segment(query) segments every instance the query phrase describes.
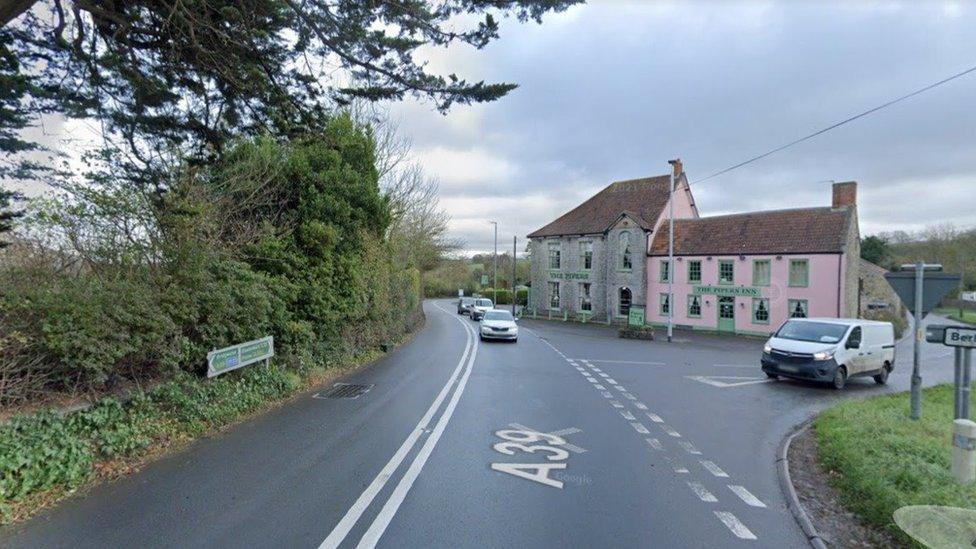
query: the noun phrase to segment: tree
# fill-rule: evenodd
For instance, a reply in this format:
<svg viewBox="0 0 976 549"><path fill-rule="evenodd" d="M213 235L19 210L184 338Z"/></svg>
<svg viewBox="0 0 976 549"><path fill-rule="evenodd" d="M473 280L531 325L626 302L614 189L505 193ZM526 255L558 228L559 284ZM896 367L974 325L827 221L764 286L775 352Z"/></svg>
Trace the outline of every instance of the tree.
<svg viewBox="0 0 976 549"><path fill-rule="evenodd" d="M564 9L582 0L474 0L452 1L414 0L200 0L189 2L143 0L5 0L0 7L0 24L11 61L36 80L18 96L30 98L28 113L55 112L99 121L119 169L138 182L164 187L166 171L158 166L159 160L177 150L200 162L216 158L232 138L262 134L289 136L323 130L334 107L356 101L400 100L409 95L431 99L442 113L455 104L492 101L502 97L516 86L510 83L469 82L456 75L432 75L415 55L422 45L445 46L460 42L480 49L498 37L499 27L493 12L539 22L545 13ZM477 24L465 29L455 29L461 16L484 16ZM19 127L20 121L1 120L0 131Z"/></svg>
<svg viewBox="0 0 976 549"><path fill-rule="evenodd" d="M872 235L864 238L861 242L861 258L877 265L881 265L890 258L891 252L887 240L882 237Z"/></svg>
<svg viewBox="0 0 976 549"><path fill-rule="evenodd" d="M3 234L10 231L14 220L21 215L21 212L12 209L12 201L18 196L13 192L0 187L0 238L2 238ZM6 247L8 243L0 239L0 248Z"/></svg>

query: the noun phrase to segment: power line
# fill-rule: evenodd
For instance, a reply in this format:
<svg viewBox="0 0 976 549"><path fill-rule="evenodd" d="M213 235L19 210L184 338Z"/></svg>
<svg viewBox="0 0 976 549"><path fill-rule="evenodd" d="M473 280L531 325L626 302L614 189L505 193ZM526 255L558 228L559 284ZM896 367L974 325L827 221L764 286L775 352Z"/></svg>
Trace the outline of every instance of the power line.
<svg viewBox="0 0 976 549"><path fill-rule="evenodd" d="M907 94L865 111L793 141L712 174L693 183L700 183L749 164L839 127L853 121L915 96L976 71L976 65L966 70Z"/></svg>

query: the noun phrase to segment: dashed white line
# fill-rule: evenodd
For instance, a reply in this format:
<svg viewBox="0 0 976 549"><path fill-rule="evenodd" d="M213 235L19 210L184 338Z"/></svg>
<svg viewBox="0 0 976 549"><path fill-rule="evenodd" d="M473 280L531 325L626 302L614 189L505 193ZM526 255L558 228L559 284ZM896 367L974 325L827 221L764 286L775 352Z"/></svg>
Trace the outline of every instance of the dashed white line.
<svg viewBox="0 0 976 549"><path fill-rule="evenodd" d="M714 511L715 515L730 529L735 536L741 539L746 539L753 540L757 539L755 535L730 512L722 511Z"/></svg>
<svg viewBox="0 0 976 549"><path fill-rule="evenodd" d="M609 403L615 408L623 408L624 406L623 404L617 401L613 400Z"/></svg>
<svg viewBox="0 0 976 549"><path fill-rule="evenodd" d="M598 384L594 385L594 387L601 391L606 389L606 387L602 385Z"/></svg>
<svg viewBox="0 0 976 549"><path fill-rule="evenodd" d="M609 374L603 373L605 372L600 372L599 375L604 378L609 378Z"/></svg>
<svg viewBox="0 0 976 549"><path fill-rule="evenodd" d="M663 423L663 419L659 416L651 412L647 412L646 414L648 418L652 421L656 423Z"/></svg>
<svg viewBox="0 0 976 549"><path fill-rule="evenodd" d="M617 381L613 379L608 377L606 380L609 383L615 385L619 384L618 383Z"/></svg>
<svg viewBox="0 0 976 549"><path fill-rule="evenodd" d="M650 446L656 450L663 450L664 448L661 442L656 438L646 438L645 440L647 441Z"/></svg>
<svg viewBox="0 0 976 549"><path fill-rule="evenodd" d="M652 365L663 366L666 364L662 362L629 361L621 360L608 360L592 359L588 359L589 362L609 363L622 364L633 364Z"/></svg>
<svg viewBox="0 0 976 549"><path fill-rule="evenodd" d="M708 460L700 460L701 465L716 477L725 478L729 477L729 475L713 462Z"/></svg>
<svg viewBox="0 0 976 549"><path fill-rule="evenodd" d="M620 412L623 418L629 421L632 421L636 419L634 415L630 412L626 410L623 410Z"/></svg>
<svg viewBox="0 0 976 549"><path fill-rule="evenodd" d="M640 402L635 402L634 405L637 409L642 410L642 411L647 410L647 406L644 403Z"/></svg>
<svg viewBox="0 0 976 549"><path fill-rule="evenodd" d="M642 434L648 434L649 432L648 430L642 423L638 422L631 422L632 427L639 433Z"/></svg>
<svg viewBox="0 0 976 549"><path fill-rule="evenodd" d="M628 392L623 392L623 396L630 400L636 400L636 397ZM618 386L619 387L616 388L621 389L623 388Z"/></svg>
<svg viewBox="0 0 976 549"><path fill-rule="evenodd" d="M608 398L613 398L613 394L609 391L602 391L601 394L603 397Z"/></svg>
<svg viewBox="0 0 976 549"><path fill-rule="evenodd" d="M687 484L698 497L704 502L714 503L718 501L716 497L704 487L701 483L694 481L688 481Z"/></svg>
<svg viewBox="0 0 976 549"><path fill-rule="evenodd" d="M766 504L759 499L744 487L739 485L728 485L729 488L741 499L748 505L755 507L766 508Z"/></svg>
<svg viewBox="0 0 976 549"><path fill-rule="evenodd" d="M625 392L627 391L626 388L620 385L614 385L615 389L622 391L620 392Z"/></svg>
<svg viewBox="0 0 976 549"><path fill-rule="evenodd" d="M660 426L668 435L676 438L680 438L681 434L669 426L665 424L660 424Z"/></svg>
<svg viewBox="0 0 976 549"><path fill-rule="evenodd" d="M677 474L689 474L690 472L687 468L683 467L675 467L673 471Z"/></svg>
<svg viewBox="0 0 976 549"><path fill-rule="evenodd" d="M701 455L701 452L694 447L690 442L684 441L680 441L677 443L689 453L695 455Z"/></svg>

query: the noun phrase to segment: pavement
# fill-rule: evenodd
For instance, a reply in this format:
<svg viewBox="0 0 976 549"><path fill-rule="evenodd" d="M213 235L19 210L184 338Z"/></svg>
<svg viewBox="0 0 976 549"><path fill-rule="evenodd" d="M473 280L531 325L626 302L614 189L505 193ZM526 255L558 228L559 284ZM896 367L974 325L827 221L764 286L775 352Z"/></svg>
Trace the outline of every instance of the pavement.
<svg viewBox="0 0 976 549"><path fill-rule="evenodd" d="M592 547L806 547L807 541L788 510L776 478L776 447L796 423L841 400L907 390L911 367L911 340L898 344L896 368L885 387L868 378L852 379L842 392L803 382L765 379L758 364L762 340L678 332L676 342L622 340L607 326L523 320L518 343L478 342L475 323L455 313L453 301L425 301L426 325L409 343L339 382L365 386L356 398L329 398L328 387L301 395L283 406L151 464L135 475L93 488L24 523L0 530L1 547ZM951 353L943 346L923 344L923 377L926 385L952 379Z"/></svg>

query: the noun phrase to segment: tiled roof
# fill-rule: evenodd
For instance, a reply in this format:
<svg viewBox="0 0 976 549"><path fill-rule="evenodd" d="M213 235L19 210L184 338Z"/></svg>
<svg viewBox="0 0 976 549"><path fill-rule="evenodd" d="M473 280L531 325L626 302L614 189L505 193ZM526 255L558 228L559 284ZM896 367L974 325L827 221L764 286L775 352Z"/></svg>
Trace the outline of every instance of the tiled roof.
<svg viewBox="0 0 976 549"><path fill-rule="evenodd" d="M845 246L849 227L855 210L851 207L834 208L819 207L759 212L675 220L674 254L683 255L834 253L842 252ZM653 239L649 255L668 255L668 224L664 223Z"/></svg>
<svg viewBox="0 0 976 549"><path fill-rule="evenodd" d="M624 212L646 230L652 229L661 212L667 203L670 175L652 177L615 182L567 213L545 226L529 234L529 238L551 236L591 234L605 232Z"/></svg>

